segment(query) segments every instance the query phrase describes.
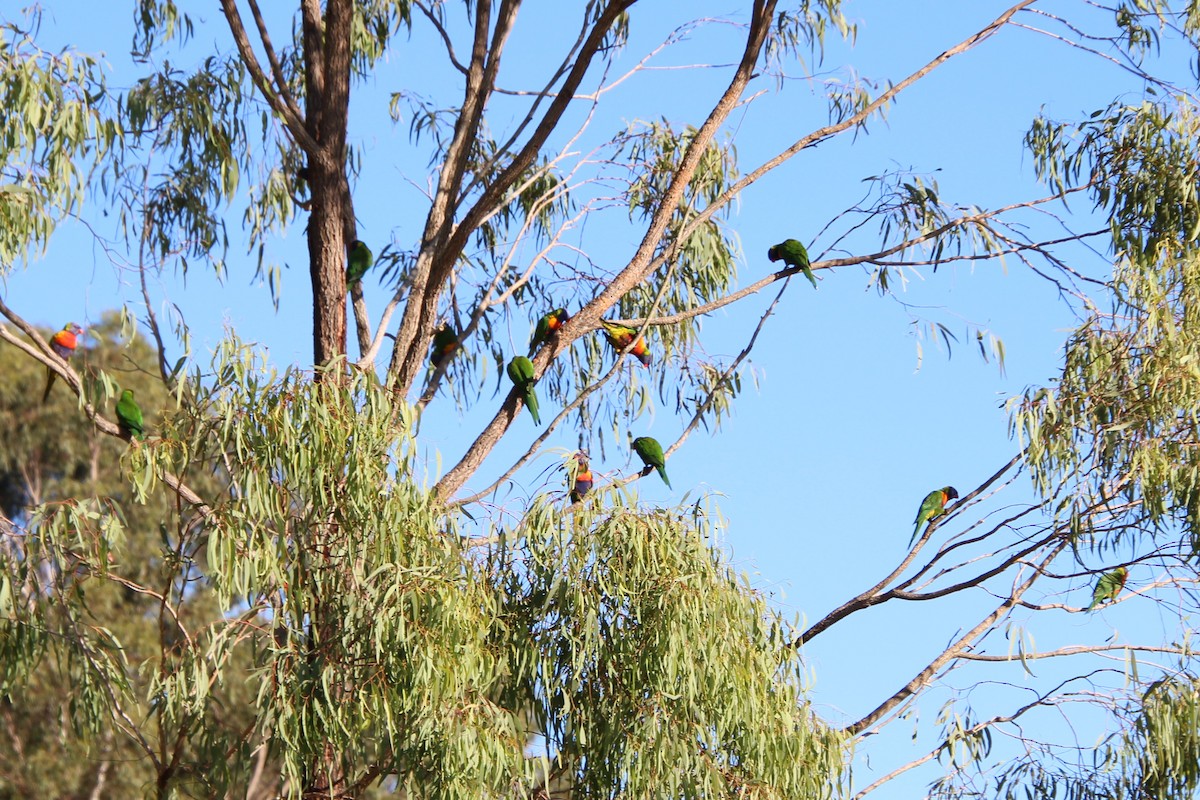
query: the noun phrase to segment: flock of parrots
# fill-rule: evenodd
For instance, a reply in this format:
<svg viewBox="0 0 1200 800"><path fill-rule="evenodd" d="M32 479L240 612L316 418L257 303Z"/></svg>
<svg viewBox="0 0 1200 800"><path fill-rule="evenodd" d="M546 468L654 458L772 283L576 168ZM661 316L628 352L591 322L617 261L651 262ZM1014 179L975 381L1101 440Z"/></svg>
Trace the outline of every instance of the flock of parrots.
<svg viewBox="0 0 1200 800"><path fill-rule="evenodd" d="M536 424L541 425L532 361L526 356L516 356L507 364L507 373ZM604 334L610 346L618 353L627 351L647 368L652 359L645 341L635 329L601 319ZM909 548L915 543L924 524L927 533L937 520L946 514L947 503L960 497L954 486L945 486L927 494L919 507ZM121 435L127 439L145 440L143 415L131 389L124 389L115 406ZM795 238L768 248L768 259L773 262L783 260L788 267L801 269L815 287L816 281L805 246ZM1099 575L1088 611L1117 598L1127 579L1128 571L1125 565ZM631 447L646 467L656 470L668 488L672 488L666 472L663 447L653 437L643 436L632 440ZM346 279L348 289L359 283L374 263L372 253L365 243L356 239L349 249ZM434 333L429 360L434 369L438 369L459 347L458 334L444 322ZM567 309L557 308L538 319L529 347L530 356L570 319ZM85 330L71 321L50 338L50 347L61 359L70 360ZM577 455L577 471L568 497L573 504L582 501L593 486L593 477L586 457ZM55 375L48 366L43 402L49 398Z"/></svg>

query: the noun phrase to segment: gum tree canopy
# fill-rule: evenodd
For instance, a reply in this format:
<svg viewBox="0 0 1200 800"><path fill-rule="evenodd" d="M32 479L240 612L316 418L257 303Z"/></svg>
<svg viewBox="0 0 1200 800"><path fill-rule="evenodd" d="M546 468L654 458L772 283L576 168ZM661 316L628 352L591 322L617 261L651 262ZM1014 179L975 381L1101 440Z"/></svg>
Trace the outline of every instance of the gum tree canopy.
<svg viewBox="0 0 1200 800"><path fill-rule="evenodd" d="M1200 687L1190 645L1200 533L1200 113L1195 92L1200 5L1162 0L967 3L971 29L914 60L911 72L867 78L825 63L855 56L856 23L840 0L748 0L735 9L630 0L300 0L220 0L220 14L202 4L138 0L129 62L88 54L123 44L81 41L62 48L39 9L0 13L0 270L36 269L54 237L83 230L132 292L124 309L90 325L74 352L53 349L21 296L0 300L0 797L801 797L886 796L917 774L935 797L1183 798L1200 789ZM996 263L1032 276L1075 315L1059 374L1008 400L1012 460L979 467L988 480L933 497L910 547L888 575L844 575L844 594L796 619L780 610L713 543L721 518L705 497L669 509L638 501L639 480L680 482L670 460L698 427L716 431L732 409L760 332L835 273L861 274L884 298L900 298L912 278L973 280L959 265ZM928 177L904 168L866 178L846 155L889 134L880 117L894 104L985 51L1016 60L1033 41L1115 84L1101 106L1066 120L1040 114L1026 125L1027 193L986 206L946 199ZM189 325L211 326L211 299L164 303L168 279L204 269L232 286L247 279L244 251L282 309L312 298L312 363L279 371L264 349L229 332L203 364L193 355ZM859 716L820 703L820 667L804 657L854 624L856 649L893 682ZM738 204L774 197L801 207L749 283L739 284ZM955 633L911 671L876 649L870 627L885 606L912 631L949 612ZM284 233L303 229L311 293L282 293ZM712 356L698 322L716 310L743 324L742 350ZM832 203L807 174L824 151L861 196ZM427 410L442 404L480 427L460 441L421 433ZM129 388L144 415L144 439L119 431L112 405ZM679 418L679 437L630 441L650 413ZM1136 608L1133 638L1089 623ZM974 327L984 358L1004 357L1000 340ZM920 698L944 704L932 723L915 721ZM536 457L557 454L553 478L538 485ZM633 446L645 468L612 469ZM906 751L886 734L917 725ZM950 342L951 328L934 318L919 323ZM951 97L936 127L959 125ZM870 758L876 771L865 781L849 768Z"/></svg>

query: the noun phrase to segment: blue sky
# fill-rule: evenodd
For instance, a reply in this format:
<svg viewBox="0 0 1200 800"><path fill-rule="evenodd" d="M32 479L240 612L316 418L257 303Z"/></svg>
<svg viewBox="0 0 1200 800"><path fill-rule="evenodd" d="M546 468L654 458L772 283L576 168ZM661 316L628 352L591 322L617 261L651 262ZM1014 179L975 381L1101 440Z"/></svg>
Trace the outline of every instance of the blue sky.
<svg viewBox="0 0 1200 800"><path fill-rule="evenodd" d="M924 269L897 299L878 297L861 268L822 273L819 291L796 281L768 324L750 361L760 388L749 387L718 436L695 432L669 464L674 492L653 478L637 486L645 501L670 503L712 492L729 522L722 544L779 606L811 622L887 573L903 555L916 509L926 491L948 483L968 492L1017 452L1001 405L1006 398L1049 380L1059 367L1062 341L1077 320L1046 283L1012 260ZM809 242L836 213L862 199L865 178L895 168L934 175L945 199L988 207L1041 195L1021 139L1038 109L1062 118L1082 116L1139 87L1129 76L1027 31L1008 29L974 51L944 66L911 90L865 135L848 135L805 152L743 194L732 224L745 248L739 281L747 284L773 269L765 257L767 246L793 236ZM428 26L423 24L356 93L352 134L367 167L355 190L361 236L379 250L384 241L411 244L423 225L424 155L408 148L407 119L394 127L387 118L387 95L403 83L431 93L447 86L438 51L427 49ZM890 607L870 611L820 637L805 653L814 676L813 700L835 721L855 720L901 684L967 622L964 607L990 604L981 596L932 608ZM287 265L278 313L266 285L253 279L253 261L234 246L223 283L195 267L185 281L166 273L159 288L187 315L202 364L227 327L267 347L277 365L307 364L312 356L302 218L271 249ZM1007 2L932 0L918 4L865 0L845 6L860 28L853 50L830 37L821 76L840 77L848 65L867 78L898 80L991 20ZM80 225L66 224L43 257L7 276L5 301L35 323L56 327L67 319L92 320L123 302L137 303L132 274L116 268ZM698 124L728 78L728 69L649 71L613 92L610 116L596 134L611 134L623 120L666 118L676 124ZM826 120L818 85L791 79L777 96L769 78L761 78L766 95L732 117L741 166L749 169ZM127 83L131 14L84 2L56 2L46 12L41 38L108 55L114 86ZM432 406L421 428L432 473L453 463L495 410L488 387L479 408L462 415L450 402ZM703 321L707 351L732 356L740 350L774 292L770 289ZM662 56L659 66L731 59L738 32L719 24ZM917 754L904 724L862 747L873 756L856 767L860 786ZM504 66L520 83L520 46L557 40L554 4L529 2ZM626 61L637 58L677 22L670 4L650 4L636 14ZM591 245L597 257L625 264L642 231L634 225ZM524 414L483 472L494 475L537 434ZM1064 617L1044 637L1102 638L1110 617ZM987 328L1007 345L1006 372L979 358L967 325ZM204 5L194 49L227 48L227 33L213 4ZM951 359L934 341L915 336L917 317L945 322L960 338ZM633 427L669 443L687 422L662 409ZM693 3L695 16L739 17L739 2ZM517 477L531 491L548 478L540 472L559 458L550 452ZM623 448L609 448L607 460L592 467L613 476L629 469ZM876 792L879 798L911 796L930 774ZM369 307L376 315L387 300L382 287L366 279ZM529 322L518 321L510 332L516 347L527 341ZM573 448L574 435L565 429L550 445ZM1088 270L1103 266L1094 253L1077 252ZM1016 665L991 673L1021 683ZM931 722L938 708L922 701L922 723ZM1022 484L1004 502L1029 498ZM1086 587L1065 600L1085 605ZM870 235L850 243L871 248Z"/></svg>

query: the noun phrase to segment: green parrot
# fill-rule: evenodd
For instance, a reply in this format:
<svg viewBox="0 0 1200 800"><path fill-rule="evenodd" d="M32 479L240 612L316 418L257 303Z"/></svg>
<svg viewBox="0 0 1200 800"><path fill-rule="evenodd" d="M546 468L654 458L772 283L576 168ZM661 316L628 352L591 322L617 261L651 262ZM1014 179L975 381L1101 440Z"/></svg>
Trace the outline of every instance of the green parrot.
<svg viewBox="0 0 1200 800"><path fill-rule="evenodd" d="M143 441L145 436L142 410L134 399L134 392L128 388L122 392L116 404L116 413L118 418L119 428L123 436L129 439L136 438Z"/></svg>
<svg viewBox="0 0 1200 800"><path fill-rule="evenodd" d="M1098 579L1093 592L1092 602L1086 610L1091 611L1100 605L1115 600L1126 582L1128 571L1126 567L1120 566L1113 570L1102 574Z"/></svg>
<svg viewBox="0 0 1200 800"><path fill-rule="evenodd" d="M633 346L629 353L637 358L644 368L650 366L651 358L647 345L642 337L637 337L636 342L633 341L637 333L636 329L610 322L602 319L601 323L604 328L604 333L610 345L618 352L622 351L633 342Z"/></svg>
<svg viewBox="0 0 1200 800"><path fill-rule="evenodd" d="M540 346L570 318L565 308L558 308L540 318L537 324L529 345L529 355L532 356Z"/></svg>
<svg viewBox="0 0 1200 800"><path fill-rule="evenodd" d="M768 258L772 263L782 259L788 267L799 267L815 289L817 285L817 281L810 267L810 258L804 245L796 239L789 239L770 247L768 251Z"/></svg>
<svg viewBox="0 0 1200 800"><path fill-rule="evenodd" d="M374 263L373 254L367 245L360 240L355 240L352 244L349 252L346 278L347 288L349 289L359 282Z"/></svg>
<svg viewBox="0 0 1200 800"><path fill-rule="evenodd" d="M952 486L947 486L929 493L922 502L916 517L914 531L909 545L910 549L919 535L922 524L932 521L945 513L945 505L950 500L960 498L957 490Z"/></svg>
<svg viewBox="0 0 1200 800"><path fill-rule="evenodd" d="M656 469L668 488L672 488L665 469L665 460L662 446L654 438L643 436L632 440L632 449L640 458L646 467L652 467Z"/></svg>
<svg viewBox="0 0 1200 800"><path fill-rule="evenodd" d="M535 387L536 382L533 365L527 357L517 356L510 361L507 367L507 374L521 394L522 400L528 408L536 425L541 424Z"/></svg>
<svg viewBox="0 0 1200 800"><path fill-rule="evenodd" d="M458 335L448 323L444 323L434 332L430 357L430 361L435 369L440 367L444 359L454 354L459 347Z"/></svg>
<svg viewBox="0 0 1200 800"><path fill-rule="evenodd" d="M69 360L77 348L78 342L78 337L84 333L84 329L70 321L59 331L50 338L50 347L57 355L65 360ZM56 374L53 370L47 367L47 378L42 400L43 404L48 400Z"/></svg>

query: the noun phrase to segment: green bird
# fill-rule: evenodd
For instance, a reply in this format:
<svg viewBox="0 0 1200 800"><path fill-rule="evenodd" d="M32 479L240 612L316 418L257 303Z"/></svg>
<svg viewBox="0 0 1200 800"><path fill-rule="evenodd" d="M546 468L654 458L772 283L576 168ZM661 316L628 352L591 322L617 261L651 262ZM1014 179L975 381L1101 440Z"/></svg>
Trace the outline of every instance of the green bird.
<svg viewBox="0 0 1200 800"><path fill-rule="evenodd" d="M557 332L570 317L565 308L558 308L540 318L537 324L529 345L529 355L532 356L536 351L549 337L552 333Z"/></svg>
<svg viewBox="0 0 1200 800"><path fill-rule="evenodd" d="M945 504L951 500L960 498L957 490L952 486L947 486L929 493L922 502L916 517L914 531L909 545L910 549L919 535L922 524L931 522L945 513Z"/></svg>
<svg viewBox="0 0 1200 800"><path fill-rule="evenodd" d="M1121 566L1113 570L1102 574L1097 581L1093 592L1092 601L1086 610L1091 611L1104 603L1114 601L1124 586L1128 575L1127 567Z"/></svg>
<svg viewBox="0 0 1200 800"><path fill-rule="evenodd" d="M768 258L772 263L782 259L787 266L800 268L806 277L816 289L817 282L810 266L810 258L804 245L796 239L788 239L780 243L770 247L768 251Z"/></svg>
<svg viewBox="0 0 1200 800"><path fill-rule="evenodd" d="M431 350L430 361L435 369L439 368L444 360L454 354L459 347L458 334L448 323L443 323L434 333Z"/></svg>
<svg viewBox="0 0 1200 800"><path fill-rule="evenodd" d="M372 267L374 261L372 252L366 244L360 240L354 240L349 251L346 279L348 289L359 283L368 270Z"/></svg>
<svg viewBox="0 0 1200 800"><path fill-rule="evenodd" d="M652 359L644 339L636 336L636 329L610 322L602 319L600 321L604 329L604 334L608 342L613 349L619 352L632 345L629 354L637 358L645 369L649 366Z"/></svg>
<svg viewBox="0 0 1200 800"><path fill-rule="evenodd" d="M640 458L646 467L652 467L657 470L662 479L668 488L672 488L665 469L665 459L662 446L654 438L643 436L632 440L632 449Z"/></svg>
<svg viewBox="0 0 1200 800"><path fill-rule="evenodd" d="M116 404L116 412L121 434L128 439L136 438L143 441L145 436L142 410L134 399L134 391L127 389L122 392Z"/></svg>
<svg viewBox="0 0 1200 800"><path fill-rule="evenodd" d="M535 387L534 367L529 359L523 356L517 356L510 361L507 367L507 374L521 394L522 400L528 408L536 425L541 424Z"/></svg>

